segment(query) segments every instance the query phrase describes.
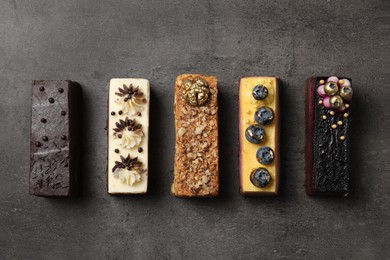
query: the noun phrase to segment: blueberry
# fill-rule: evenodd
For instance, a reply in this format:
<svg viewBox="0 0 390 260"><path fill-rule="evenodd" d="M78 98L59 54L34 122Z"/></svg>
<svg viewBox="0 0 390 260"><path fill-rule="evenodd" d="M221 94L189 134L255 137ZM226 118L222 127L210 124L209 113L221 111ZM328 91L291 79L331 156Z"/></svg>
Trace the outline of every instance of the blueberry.
<svg viewBox="0 0 390 260"><path fill-rule="evenodd" d="M269 183L271 179L271 177L268 171L264 168L259 168L255 169L251 172L250 179L253 185L254 185L257 187L263 188L267 186Z"/></svg>
<svg viewBox="0 0 390 260"><path fill-rule="evenodd" d="M259 163L266 165L268 165L272 163L274 159L274 154L273 150L269 147L268 146L264 146L259 148L256 154L256 157Z"/></svg>
<svg viewBox="0 0 390 260"><path fill-rule="evenodd" d="M260 107L260 108L256 110L254 117L255 121L262 125L266 125L271 123L273 121L274 117L274 113L272 109L268 107Z"/></svg>
<svg viewBox="0 0 390 260"><path fill-rule="evenodd" d="M261 85L256 85L258 86L255 86L252 92L253 97L257 100L264 100L268 95L268 90L265 86Z"/></svg>
<svg viewBox="0 0 390 260"><path fill-rule="evenodd" d="M248 126L245 132L245 136L248 141L254 144L259 144L264 141L265 136L265 132L263 128L258 124L255 124Z"/></svg>

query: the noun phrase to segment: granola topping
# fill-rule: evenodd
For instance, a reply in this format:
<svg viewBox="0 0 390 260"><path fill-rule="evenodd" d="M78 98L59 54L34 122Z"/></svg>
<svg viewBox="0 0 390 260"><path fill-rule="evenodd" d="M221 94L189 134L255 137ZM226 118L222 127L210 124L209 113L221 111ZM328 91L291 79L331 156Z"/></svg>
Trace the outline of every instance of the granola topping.
<svg viewBox="0 0 390 260"><path fill-rule="evenodd" d="M216 94L217 90L209 88L207 94L209 101L202 106L199 106L199 99L196 99L196 105L192 105L189 97L183 89L183 85L190 86L189 82L194 82L193 78L189 77L183 81L177 83L181 88L181 95L178 96L175 119L177 134L176 148L175 177L175 181L174 185L176 190L187 191L194 195L206 196L211 194L217 190L218 184L218 130L217 116L218 110L216 96L210 94ZM184 106L187 102L192 106Z"/></svg>

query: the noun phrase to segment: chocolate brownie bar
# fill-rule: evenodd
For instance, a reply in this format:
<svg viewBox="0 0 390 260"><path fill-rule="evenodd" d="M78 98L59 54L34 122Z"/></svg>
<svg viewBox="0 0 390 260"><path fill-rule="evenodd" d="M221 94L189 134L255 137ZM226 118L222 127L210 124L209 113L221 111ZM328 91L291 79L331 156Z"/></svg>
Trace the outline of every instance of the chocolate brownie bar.
<svg viewBox="0 0 390 260"><path fill-rule="evenodd" d="M79 164L80 152L80 116L81 88L79 84L68 80L34 80L32 86L32 93L31 100L32 104L31 119L30 154L30 163L29 186L31 195L51 197L60 196L69 197L77 194L78 179L77 174Z"/></svg>

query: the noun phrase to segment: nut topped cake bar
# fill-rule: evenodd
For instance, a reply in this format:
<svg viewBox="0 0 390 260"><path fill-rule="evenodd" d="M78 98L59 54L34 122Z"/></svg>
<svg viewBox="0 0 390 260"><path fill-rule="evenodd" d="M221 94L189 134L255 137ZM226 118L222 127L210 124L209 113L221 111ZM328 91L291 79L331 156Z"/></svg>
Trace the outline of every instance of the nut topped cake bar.
<svg viewBox="0 0 390 260"><path fill-rule="evenodd" d="M251 195L262 196L277 195L279 190L280 176L280 157L279 136L280 124L279 91L279 82L278 78L272 77L246 77L240 79L239 88L239 132L240 148L239 152L240 164L240 191L242 195Z"/></svg>
<svg viewBox="0 0 390 260"><path fill-rule="evenodd" d="M149 116L150 90L149 81L145 79L128 78L118 79L111 79L109 89L108 116L108 193L113 194L138 194L147 192L148 180L148 156Z"/></svg>
<svg viewBox="0 0 390 260"><path fill-rule="evenodd" d="M305 149L306 157L306 193L309 195L336 195L347 196L349 192L349 167L348 163L350 119L351 111L353 90L351 84L351 79L347 78L340 78L333 76L328 77L311 77L306 82L306 145Z"/></svg>
<svg viewBox="0 0 390 260"><path fill-rule="evenodd" d="M217 78L213 76L207 76L196 74L184 74L177 77L175 84L175 101L174 105L176 136L175 167L174 172L174 179L171 190L174 195L180 197L210 197L218 195L219 183L219 158L218 135L218 104L217 97L218 93Z"/></svg>

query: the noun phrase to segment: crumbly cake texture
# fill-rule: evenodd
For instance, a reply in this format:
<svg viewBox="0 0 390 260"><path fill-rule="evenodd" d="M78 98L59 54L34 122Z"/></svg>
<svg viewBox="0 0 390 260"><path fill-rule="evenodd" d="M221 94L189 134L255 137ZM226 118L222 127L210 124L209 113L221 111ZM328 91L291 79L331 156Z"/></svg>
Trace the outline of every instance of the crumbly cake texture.
<svg viewBox="0 0 390 260"><path fill-rule="evenodd" d="M218 103L217 98L218 92L216 76L205 76L197 74L184 74L177 77L175 84L175 101L174 105L176 136L175 166L174 175L174 179L171 190L174 195L180 197L212 197L218 195L219 183L219 158L218 135ZM183 80L199 77L203 79L208 83L210 93L206 103L199 106L193 106L188 103L183 96L182 87Z"/></svg>

